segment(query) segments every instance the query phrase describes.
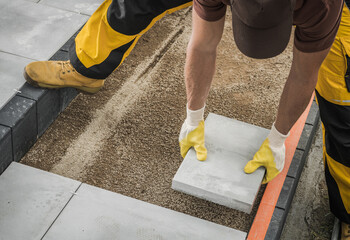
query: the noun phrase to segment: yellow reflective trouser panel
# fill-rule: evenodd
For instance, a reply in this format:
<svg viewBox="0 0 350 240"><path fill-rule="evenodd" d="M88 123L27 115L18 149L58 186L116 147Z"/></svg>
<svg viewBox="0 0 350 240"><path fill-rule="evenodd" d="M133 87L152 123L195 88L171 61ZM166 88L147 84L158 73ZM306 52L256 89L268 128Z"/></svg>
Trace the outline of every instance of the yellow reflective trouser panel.
<svg viewBox="0 0 350 240"><path fill-rule="evenodd" d="M325 173L329 196L330 206L332 213L343 222L350 224L350 56L350 13L348 8L344 5L341 22L336 39L327 57L320 68L316 92L317 101L319 106L322 123L323 133L323 154L325 166Z"/></svg>
<svg viewBox="0 0 350 240"><path fill-rule="evenodd" d="M99 79L104 79L118 67L129 54L140 37L154 25L159 19L168 14L192 5L192 0L106 0L95 12L90 18L77 36L74 43L70 48L69 54L71 62L78 72L87 77Z"/></svg>

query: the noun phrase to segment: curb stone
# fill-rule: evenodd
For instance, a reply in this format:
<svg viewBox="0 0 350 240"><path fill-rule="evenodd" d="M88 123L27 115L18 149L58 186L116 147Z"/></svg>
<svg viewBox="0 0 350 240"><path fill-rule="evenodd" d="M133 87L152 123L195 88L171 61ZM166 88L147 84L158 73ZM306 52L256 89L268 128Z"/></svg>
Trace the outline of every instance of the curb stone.
<svg viewBox="0 0 350 240"><path fill-rule="evenodd" d="M269 225L267 232L265 236L265 240L276 240L280 239L285 222L299 181L304 165L313 141L316 131L318 127L320 117L318 107L315 99L312 104L300 138L298 144L285 180Z"/></svg>
<svg viewBox="0 0 350 240"><path fill-rule="evenodd" d="M340 232L341 228L339 219L335 217L334 224L332 232L331 240L338 240L340 237Z"/></svg>
<svg viewBox="0 0 350 240"><path fill-rule="evenodd" d="M12 161L19 161L53 122L58 116L78 94L78 90L71 88L65 88L53 90L37 88L31 86L25 83L17 94L12 98L0 110L0 176ZM49 59L52 60L66 60L69 58L68 53L68 44L73 43L75 37L79 30ZM21 104L21 108L17 107Z"/></svg>

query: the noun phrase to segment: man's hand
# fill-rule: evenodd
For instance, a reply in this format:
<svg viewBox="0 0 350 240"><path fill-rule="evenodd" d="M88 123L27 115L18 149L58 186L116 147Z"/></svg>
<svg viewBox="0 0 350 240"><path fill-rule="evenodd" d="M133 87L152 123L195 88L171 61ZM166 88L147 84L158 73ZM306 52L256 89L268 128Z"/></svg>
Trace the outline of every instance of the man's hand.
<svg viewBox="0 0 350 240"><path fill-rule="evenodd" d="M182 126L179 137L179 141L181 153L182 157L184 158L191 147L195 147L194 148L197 154L197 159L201 161L206 160L207 154L207 150L204 145L204 121L203 117L204 111L204 107L198 110L192 111L187 106L187 117L185 121Z"/></svg>
<svg viewBox="0 0 350 240"><path fill-rule="evenodd" d="M257 151L252 160L247 163L244 169L247 174L254 172L258 168L262 166L266 168L266 172L262 183L265 184L273 179L283 170L285 159L285 145L284 143L289 134L285 135L281 134L273 125L271 130L268 136L263 143L258 151Z"/></svg>

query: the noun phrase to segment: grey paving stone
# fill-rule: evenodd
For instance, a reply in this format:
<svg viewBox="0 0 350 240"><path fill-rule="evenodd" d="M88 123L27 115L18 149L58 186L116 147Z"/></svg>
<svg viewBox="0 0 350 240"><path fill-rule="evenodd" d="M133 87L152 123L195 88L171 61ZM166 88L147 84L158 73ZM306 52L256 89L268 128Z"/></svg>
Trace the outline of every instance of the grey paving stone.
<svg viewBox="0 0 350 240"><path fill-rule="evenodd" d="M300 176L302 169L304 166L305 160L304 153L305 155L304 150L302 150L296 149L296 150L293 157L291 164L288 171L287 176L295 178L299 178L297 177Z"/></svg>
<svg viewBox="0 0 350 240"><path fill-rule="evenodd" d="M265 236L265 240L279 240L281 235L286 217L287 213L285 210L277 208L275 208L272 218ZM295 236L296 238L294 239L299 239Z"/></svg>
<svg viewBox="0 0 350 240"><path fill-rule="evenodd" d="M208 150L208 156L206 161L202 162L196 159L195 151L191 148L186 156L172 181L172 188L179 191L248 213L250 213L265 172L264 168L260 168L255 172L251 174L245 174L243 170L246 164L254 155L268 134L269 130L214 114L210 113L205 122L205 132L206 146Z"/></svg>
<svg viewBox="0 0 350 240"><path fill-rule="evenodd" d="M25 82L23 75L23 70L26 65L32 61L32 60L6 53L0 51L0 81L1 85L0 90L0 109L17 93L16 90L20 89ZM5 38L0 35L0 39ZM0 24L1 26L1 19ZM1 28L0 31L1 33Z"/></svg>
<svg viewBox="0 0 350 240"><path fill-rule="evenodd" d="M341 228L340 224L341 226L339 219L335 217L334 224L332 232L331 240L339 240L340 238L340 232Z"/></svg>
<svg viewBox="0 0 350 240"><path fill-rule="evenodd" d="M0 0L0 50L6 52L36 60L47 60L57 52L60 48L87 20L88 16L75 13L70 11L66 11L45 5L22 0Z"/></svg>
<svg viewBox="0 0 350 240"><path fill-rule="evenodd" d="M0 124L12 128L12 141L13 147L14 161L19 161L23 155L27 152L37 139L37 121L35 101L30 99L25 98L18 96L14 96L0 111Z"/></svg>
<svg viewBox="0 0 350 240"><path fill-rule="evenodd" d="M57 90L50 90L46 92L46 93L37 103L37 115L38 133L39 138L46 130L55 120L59 114L60 112L60 92Z"/></svg>
<svg viewBox="0 0 350 240"><path fill-rule="evenodd" d="M319 119L319 111L318 106L316 102L317 101L313 101L313 102L310 109L308 116L306 120L306 123L312 125L317 125L317 123Z"/></svg>
<svg viewBox="0 0 350 240"><path fill-rule="evenodd" d="M56 119L60 112L60 94L59 90L51 90L33 87L26 83L21 89L21 92L16 95L22 96L36 101L37 113L37 118L38 136L40 137L44 132L53 122Z"/></svg>
<svg viewBox="0 0 350 240"><path fill-rule="evenodd" d="M54 0L41 0L39 3L66 10L71 11L78 13L89 15L91 16L94 12L104 1L105 0L77 0L71 1L73 0L62 0L58 1Z"/></svg>
<svg viewBox="0 0 350 240"><path fill-rule="evenodd" d="M0 220L0 240L6 240L41 239L47 230L62 210L81 183L76 181L14 162L13 162L0 177L0 211L1 215Z"/></svg>
<svg viewBox="0 0 350 240"><path fill-rule="evenodd" d="M16 94L19 96L31 99L37 101L44 95L48 92L48 90L43 88L35 87L34 87L27 83L26 83L19 89L20 91Z"/></svg>
<svg viewBox="0 0 350 240"><path fill-rule="evenodd" d="M297 146L297 149L301 150L305 150L304 151L309 149L313 139L312 138L313 126L308 124L305 124Z"/></svg>
<svg viewBox="0 0 350 240"><path fill-rule="evenodd" d="M78 91L76 89L72 88L63 88L59 90L60 92L60 110L63 111L78 94Z"/></svg>
<svg viewBox="0 0 350 240"><path fill-rule="evenodd" d="M288 211L294 195L297 186L297 182L299 182L293 178L287 176L285 179L284 183L277 202L276 207L283 209L287 211Z"/></svg>
<svg viewBox="0 0 350 240"><path fill-rule="evenodd" d="M11 129L8 127L7 127L0 125L0 170L0 174L4 173L3 172L13 160L12 147Z"/></svg>
<svg viewBox="0 0 350 240"><path fill-rule="evenodd" d="M194 240L217 239L224 240L245 239L246 233L197 218L167 209L131 198L115 193L100 189L83 183L76 194L50 229L43 239L48 240L76 239L93 240L100 239L107 240L111 239L130 240L146 240L165 239L170 240L189 239Z"/></svg>

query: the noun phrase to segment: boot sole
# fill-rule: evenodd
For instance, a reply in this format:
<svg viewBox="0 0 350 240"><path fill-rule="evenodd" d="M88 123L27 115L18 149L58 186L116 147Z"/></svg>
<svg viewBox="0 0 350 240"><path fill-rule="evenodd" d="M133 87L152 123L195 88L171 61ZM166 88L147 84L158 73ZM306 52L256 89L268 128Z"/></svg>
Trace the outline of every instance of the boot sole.
<svg viewBox="0 0 350 240"><path fill-rule="evenodd" d="M31 85L35 87L45 88L50 89L56 89L70 87L77 89L80 92L85 94L89 94L91 95L97 93L102 87L93 88L89 87L77 86L67 86L53 85L36 82L37 81L33 80L27 73L25 68L23 74L26 81Z"/></svg>

